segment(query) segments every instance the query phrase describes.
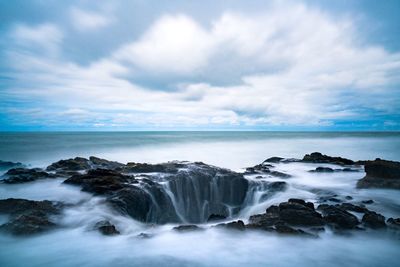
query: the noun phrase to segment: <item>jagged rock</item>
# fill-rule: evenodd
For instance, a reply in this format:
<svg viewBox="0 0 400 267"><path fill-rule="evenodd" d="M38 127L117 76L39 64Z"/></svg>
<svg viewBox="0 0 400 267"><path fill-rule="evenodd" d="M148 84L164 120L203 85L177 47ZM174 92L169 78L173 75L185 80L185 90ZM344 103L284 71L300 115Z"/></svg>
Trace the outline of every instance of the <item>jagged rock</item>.
<svg viewBox="0 0 400 267"><path fill-rule="evenodd" d="M76 157L72 159L61 160L57 162L53 163L46 168L47 171L79 171L91 169L91 165L89 160L85 158L80 157Z"/></svg>
<svg viewBox="0 0 400 267"><path fill-rule="evenodd" d="M19 168L23 167L23 164L19 162L15 162L5 161L0 160L0 170L5 171L3 170L8 170L14 168Z"/></svg>
<svg viewBox="0 0 400 267"><path fill-rule="evenodd" d="M113 235L117 235L121 233L116 229L115 225L111 224L109 221L103 220L104 221L100 221L95 224L94 228L98 230L98 231L104 235L108 235L109 236Z"/></svg>
<svg viewBox="0 0 400 267"><path fill-rule="evenodd" d="M271 157L267 159L263 162L277 163L284 159L285 158L277 157Z"/></svg>
<svg viewBox="0 0 400 267"><path fill-rule="evenodd" d="M390 218L387 220L387 224L389 228L396 230L400 230L400 218Z"/></svg>
<svg viewBox="0 0 400 267"><path fill-rule="evenodd" d="M96 169L94 170L89 170L87 174L78 174L71 177L65 180L64 183L69 184L77 185L81 185L83 191L89 192L97 194L110 194L125 187L126 187L126 183L134 183L135 179L132 177L124 175L112 170L102 169Z"/></svg>
<svg viewBox="0 0 400 267"><path fill-rule="evenodd" d="M196 225L180 225L175 227L174 226L173 230L181 232L189 232L203 229L201 228Z"/></svg>
<svg viewBox="0 0 400 267"><path fill-rule="evenodd" d="M41 170L41 169L15 168L7 171L3 176L2 182L9 184L22 183L34 181L40 179L54 178L55 176Z"/></svg>
<svg viewBox="0 0 400 267"><path fill-rule="evenodd" d="M0 213L7 214L10 216L10 220L6 223L0 226L0 230L6 231L15 235L28 235L42 232L54 228L56 225L49 217L60 213L62 207L61 203L46 201L35 201L23 199L6 199L0 200Z"/></svg>
<svg viewBox="0 0 400 267"><path fill-rule="evenodd" d="M344 203L335 206L343 210L351 211L361 213L366 213L370 211L366 208L362 206L356 205L349 203Z"/></svg>
<svg viewBox="0 0 400 267"><path fill-rule="evenodd" d="M366 200L360 201L364 204L373 204L374 202L374 201L370 199L371 200Z"/></svg>
<svg viewBox="0 0 400 267"><path fill-rule="evenodd" d="M325 224L322 218L321 214L315 211L312 203L299 199L291 199L287 202L283 202L278 205L280 206L272 206L267 209L265 214L254 215L250 217L249 222L250 227L255 228L266 229L268 230L279 223L285 223L291 226L305 226L303 227L321 226Z"/></svg>
<svg viewBox="0 0 400 267"><path fill-rule="evenodd" d="M216 227L221 228L231 229L235 230L244 231L246 227L243 221L239 220L237 221L235 221L227 223L220 224L216 225Z"/></svg>
<svg viewBox="0 0 400 267"><path fill-rule="evenodd" d="M110 161L96 157L92 156L90 157L89 158L90 164L92 167L93 168L99 168L113 170L117 170L122 169L125 165L121 163L114 161Z"/></svg>
<svg viewBox="0 0 400 267"><path fill-rule="evenodd" d="M278 177L281 178L288 178L293 177L289 174L283 173L284 172L274 171L270 171L268 174L272 176Z"/></svg>
<svg viewBox="0 0 400 267"><path fill-rule="evenodd" d="M355 163L352 160L340 157L333 157L325 155L319 152L314 152L310 154L307 154L303 157L302 162L313 163L326 163L342 165L352 165Z"/></svg>
<svg viewBox="0 0 400 267"><path fill-rule="evenodd" d="M334 169L327 167L318 167L314 170L309 171L311 172L324 173L330 173L334 172Z"/></svg>
<svg viewBox="0 0 400 267"><path fill-rule="evenodd" d="M252 167L246 168L245 174L266 174L277 177L284 178L289 178L292 176L290 175L282 172L276 171L271 171L270 168L274 166L268 164L262 163L264 164L259 164Z"/></svg>
<svg viewBox="0 0 400 267"><path fill-rule="evenodd" d="M365 168L366 176L357 182L357 188L383 188L400 189L400 162L381 160L382 159L377 159L373 161L369 161L365 162Z"/></svg>
<svg viewBox="0 0 400 267"><path fill-rule="evenodd" d="M318 210L321 210L324 216L324 220L333 227L338 230L347 229L354 229L358 226L359 222L356 216L337 206L323 204L318 206Z"/></svg>
<svg viewBox="0 0 400 267"><path fill-rule="evenodd" d="M155 173L159 172L164 173L176 173L178 172L180 168L184 168L186 165L182 163L176 162L169 162L160 164L156 164L140 163L129 162L124 169L125 172L138 173ZM199 162L198 165L206 165L206 164Z"/></svg>
<svg viewBox="0 0 400 267"><path fill-rule="evenodd" d="M224 220L227 218L226 216L217 214L211 214L208 218L207 222L219 221Z"/></svg>
<svg viewBox="0 0 400 267"><path fill-rule="evenodd" d="M385 218L384 216L375 212L372 211L366 212L362 218L362 222L363 222L365 226L375 229L384 228L386 227Z"/></svg>

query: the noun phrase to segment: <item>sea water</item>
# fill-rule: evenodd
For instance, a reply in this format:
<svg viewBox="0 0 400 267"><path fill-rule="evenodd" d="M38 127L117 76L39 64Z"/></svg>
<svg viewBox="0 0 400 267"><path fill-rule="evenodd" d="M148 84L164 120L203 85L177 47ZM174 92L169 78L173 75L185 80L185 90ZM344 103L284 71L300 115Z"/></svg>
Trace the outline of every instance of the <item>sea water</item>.
<svg viewBox="0 0 400 267"><path fill-rule="evenodd" d="M16 197L37 200L57 200L76 205L67 208L58 223L62 226L57 230L30 237L14 237L0 233L0 266L185 266L397 266L400 247L400 237L389 231L369 231L338 235L328 231L321 233L319 238L290 237L264 232L241 232L218 229L205 225L206 231L179 233L170 229L176 225L153 226L143 224L111 211L102 198L80 191L78 187L62 184L62 178L15 185L0 184L0 198ZM253 166L272 156L301 158L305 153L319 151L327 155L347 157L355 160L381 158L400 161L400 133L315 133L251 132L149 132L87 133L0 133L0 160L20 161L33 167L43 167L62 158L93 155L123 162L163 162L173 160L202 161L206 163L241 171L246 167ZM288 173L293 177L284 180L288 185L288 189L264 199L253 197L251 204L239 214L237 219L247 220L250 215L261 213L270 205L284 201L293 196L316 202L318 197L314 190L333 192L341 196L352 195L355 201L374 199L374 203L367 207L388 216L400 217L400 194L398 190L375 189L355 189L356 182L365 175L363 171L344 173L309 173L315 166L330 166L330 165L294 163L276 165L276 170ZM102 219L110 220L121 232L120 236L106 237L91 229L92 224ZM146 233L150 238L137 237L141 233ZM280 178L267 178L271 181L284 181ZM5 222L8 218L1 216L0 223Z"/></svg>

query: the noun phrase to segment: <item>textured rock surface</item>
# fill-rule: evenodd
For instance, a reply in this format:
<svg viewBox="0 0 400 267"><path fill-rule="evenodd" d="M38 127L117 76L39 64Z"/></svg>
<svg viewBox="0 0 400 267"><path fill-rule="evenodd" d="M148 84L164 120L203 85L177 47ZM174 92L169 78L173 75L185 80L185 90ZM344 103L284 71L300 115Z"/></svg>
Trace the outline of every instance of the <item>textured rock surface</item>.
<svg viewBox="0 0 400 267"><path fill-rule="evenodd" d="M366 176L358 181L357 187L362 188L383 188L400 189L400 162L381 160L382 159L377 159L373 161L369 161L365 162L365 168Z"/></svg>
<svg viewBox="0 0 400 267"><path fill-rule="evenodd" d="M8 170L3 176L3 177L2 181L5 183L10 184L22 183L34 181L40 179L54 178L55 176L43 171L40 169L17 168L16 168Z"/></svg>

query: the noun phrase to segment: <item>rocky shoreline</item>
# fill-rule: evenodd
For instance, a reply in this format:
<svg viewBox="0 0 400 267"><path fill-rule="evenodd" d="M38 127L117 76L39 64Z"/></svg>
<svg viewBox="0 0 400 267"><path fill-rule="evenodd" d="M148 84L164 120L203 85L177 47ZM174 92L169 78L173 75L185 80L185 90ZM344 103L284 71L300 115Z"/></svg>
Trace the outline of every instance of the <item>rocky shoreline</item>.
<svg viewBox="0 0 400 267"><path fill-rule="evenodd" d="M22 163L0 162L1 167L8 169L1 179L1 186L12 184L22 184L44 179L63 179L63 183L79 187L83 191L104 198L106 204L115 212L146 224L175 224L174 231L183 232L193 231L213 227L244 231L264 231L282 234L316 237L322 231L329 229L336 233L367 230L381 230L400 231L400 218L387 218L366 206L375 200L366 200L361 203L353 201L353 196L322 195L318 204L297 198L291 198L286 201L269 206L264 213L252 215L246 221L238 220L238 214L248 205L255 192L262 192L261 198L268 198L277 193L285 191L287 187L286 179L291 179L292 175L274 169L277 164L313 163L313 167L309 172L328 174L338 172L360 172L365 171L366 175L357 182L357 188L377 188L400 189L400 163L378 159L367 161L355 161L340 157L332 157L316 152L306 155L301 159L270 158L255 166L247 168L241 173L199 162L180 162L176 161L158 164L136 163L124 164L95 157L85 158L78 157L56 162L43 169L35 168L26 168ZM0 199L0 214L8 215L8 221L0 226L1 231L17 235L27 235L36 234L61 227L57 222L57 218L64 216L63 211L68 204L59 202L26 200L28 199ZM92 228L105 235L119 235L122 231L106 219L97 222ZM329 164L337 167L318 166L314 164ZM280 178L279 182L265 177ZM248 179L249 175L256 179Z"/></svg>

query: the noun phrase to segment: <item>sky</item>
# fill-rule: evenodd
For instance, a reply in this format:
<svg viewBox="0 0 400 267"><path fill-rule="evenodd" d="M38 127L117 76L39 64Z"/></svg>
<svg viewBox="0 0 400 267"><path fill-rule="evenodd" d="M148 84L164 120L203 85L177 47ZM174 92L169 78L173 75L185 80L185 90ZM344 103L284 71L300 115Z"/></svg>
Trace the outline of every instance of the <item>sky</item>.
<svg viewBox="0 0 400 267"><path fill-rule="evenodd" d="M15 0L0 2L0 131L87 131L132 130L260 130L365 131L400 130L400 0L377 1L373 0L268 1L208 0L203 1L151 0L121 0L115 1L81 0L62 1L54 0Z"/></svg>

